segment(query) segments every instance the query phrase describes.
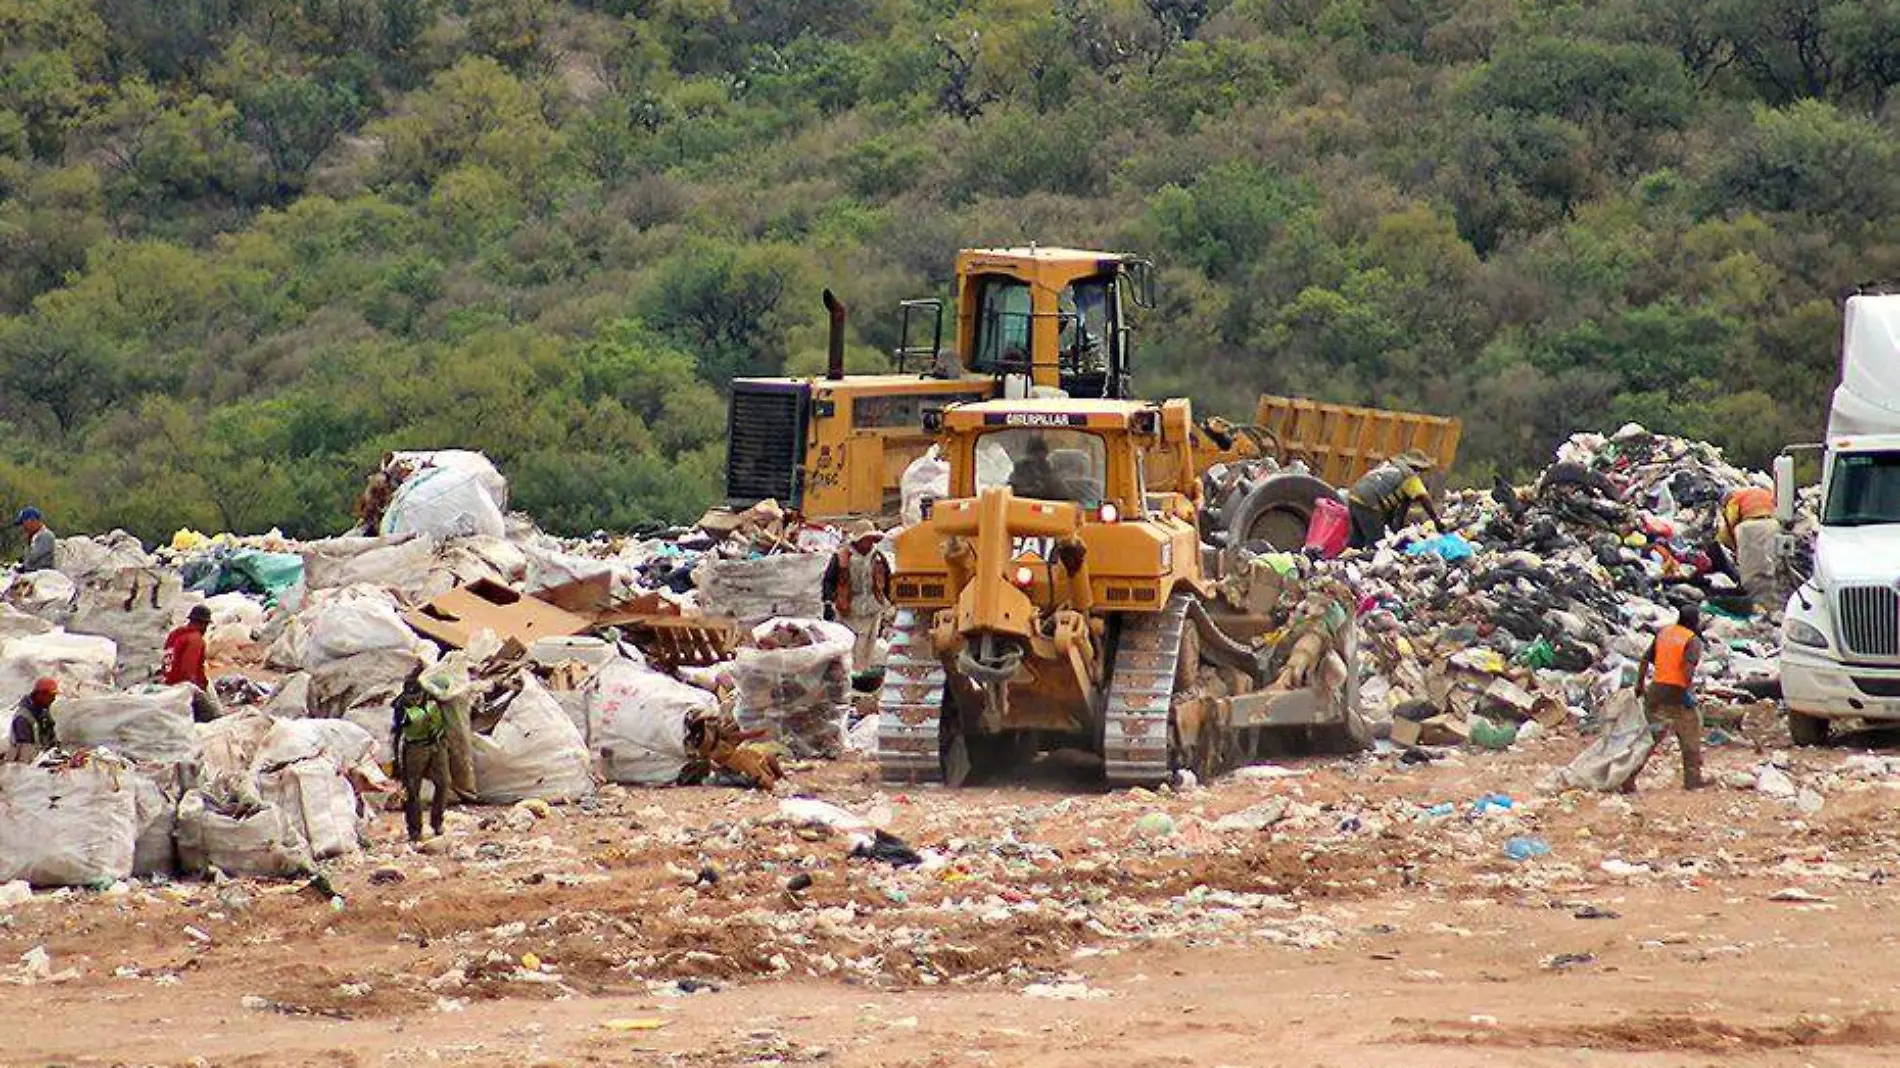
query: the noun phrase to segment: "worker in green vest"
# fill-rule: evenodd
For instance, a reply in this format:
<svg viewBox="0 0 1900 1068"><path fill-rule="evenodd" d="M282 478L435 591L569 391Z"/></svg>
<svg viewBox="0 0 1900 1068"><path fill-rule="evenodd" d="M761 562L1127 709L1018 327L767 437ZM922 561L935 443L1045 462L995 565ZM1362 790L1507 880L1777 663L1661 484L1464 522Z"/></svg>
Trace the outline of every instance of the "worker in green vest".
<svg viewBox="0 0 1900 1068"><path fill-rule="evenodd" d="M447 743L448 717L440 702L421 686L419 668L407 681L394 706L393 741L399 773L405 791L404 812L409 842L414 843L421 841L422 819L422 786L426 782L432 785L431 822L434 835L443 835L446 802L450 789L450 756Z"/></svg>

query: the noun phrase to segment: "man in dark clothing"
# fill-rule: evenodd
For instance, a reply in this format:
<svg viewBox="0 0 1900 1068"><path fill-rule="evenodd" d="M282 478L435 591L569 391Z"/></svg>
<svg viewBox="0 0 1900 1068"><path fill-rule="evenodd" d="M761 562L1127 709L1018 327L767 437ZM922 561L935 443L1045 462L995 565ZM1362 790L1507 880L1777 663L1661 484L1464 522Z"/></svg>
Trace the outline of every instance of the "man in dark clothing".
<svg viewBox="0 0 1900 1068"><path fill-rule="evenodd" d="M3 751L6 758L15 761L27 762L36 758L40 752L55 747L57 742L55 725L50 713L50 708L58 693L57 680L50 678L39 678L28 695L20 701L10 725L9 744Z"/></svg>
<svg viewBox="0 0 1900 1068"><path fill-rule="evenodd" d="M409 842L420 843L422 828L422 787L425 782L432 786L431 825L435 836L443 835L446 803L450 788L450 756L447 743L448 719L439 702L421 687L419 670L410 677L394 706L393 741L400 776L404 786L404 813Z"/></svg>
<svg viewBox="0 0 1900 1068"><path fill-rule="evenodd" d="M21 573L53 570L55 566L56 536L45 524L41 512L37 507L29 506L19 511L14 524L22 529L27 539L27 547L21 567Z"/></svg>
<svg viewBox="0 0 1900 1068"><path fill-rule="evenodd" d="M162 666L162 680L166 686L185 684L193 687L194 719L198 722L209 722L220 717L223 712L211 690L206 668L207 648L205 634L213 616L206 606L201 604L191 608L187 623L171 631L165 642Z"/></svg>
<svg viewBox="0 0 1900 1068"><path fill-rule="evenodd" d="M1684 789L1697 789L1707 784L1702 777L1701 730L1699 717L1692 704L1693 678L1703 648L1699 635L1699 609L1692 604L1679 609L1678 622L1663 629L1652 643L1639 666L1635 692L1643 701L1652 735L1674 732L1681 752ZM1640 765L1625 783L1624 790L1632 793Z"/></svg>
<svg viewBox="0 0 1900 1068"><path fill-rule="evenodd" d="M1069 494L1051 463L1048 443L1042 435L1036 434L1027 440L1023 456L1014 464L1009 481L1010 488L1016 496L1044 500L1068 500Z"/></svg>
<svg viewBox="0 0 1900 1068"><path fill-rule="evenodd" d="M1414 449L1389 458L1356 481L1348 494L1348 504L1352 525L1351 547L1365 548L1377 543L1389 530L1405 524L1413 506L1421 508L1435 525L1443 526L1422 476L1436 465L1422 450Z"/></svg>

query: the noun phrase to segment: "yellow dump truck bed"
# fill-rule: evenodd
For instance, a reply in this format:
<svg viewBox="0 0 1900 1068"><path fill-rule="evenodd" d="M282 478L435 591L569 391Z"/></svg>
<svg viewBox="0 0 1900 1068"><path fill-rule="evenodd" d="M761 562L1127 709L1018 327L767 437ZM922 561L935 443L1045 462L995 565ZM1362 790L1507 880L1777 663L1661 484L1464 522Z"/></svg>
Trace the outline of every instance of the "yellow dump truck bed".
<svg viewBox="0 0 1900 1068"><path fill-rule="evenodd" d="M1412 449L1420 449L1435 458L1439 474L1448 471L1455 457L1463 423L1456 418L1316 402L1297 398L1261 395L1255 422L1273 433L1289 458L1304 459L1315 474L1334 486L1348 486L1387 457Z"/></svg>

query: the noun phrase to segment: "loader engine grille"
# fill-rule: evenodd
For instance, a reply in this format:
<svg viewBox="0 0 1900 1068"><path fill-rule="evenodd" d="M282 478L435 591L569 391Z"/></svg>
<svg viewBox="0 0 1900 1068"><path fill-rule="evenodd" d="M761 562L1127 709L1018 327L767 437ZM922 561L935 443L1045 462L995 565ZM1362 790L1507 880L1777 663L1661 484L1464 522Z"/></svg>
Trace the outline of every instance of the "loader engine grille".
<svg viewBox="0 0 1900 1068"><path fill-rule="evenodd" d="M1900 657L1900 593L1889 587L1877 586L1853 586L1841 589L1838 595L1837 623L1840 639L1849 654L1867 657L1891 658Z"/></svg>
<svg viewBox="0 0 1900 1068"><path fill-rule="evenodd" d="M809 389L804 383L734 382L729 404L726 491L728 507L743 508L771 498L792 509L800 506L800 477L805 441Z"/></svg>

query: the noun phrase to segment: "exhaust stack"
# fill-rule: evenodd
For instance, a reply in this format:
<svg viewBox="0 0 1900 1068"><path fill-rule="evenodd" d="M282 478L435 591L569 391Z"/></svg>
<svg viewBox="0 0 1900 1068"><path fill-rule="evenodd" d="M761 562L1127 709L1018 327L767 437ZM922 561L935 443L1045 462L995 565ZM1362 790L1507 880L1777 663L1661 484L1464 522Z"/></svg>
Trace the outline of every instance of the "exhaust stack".
<svg viewBox="0 0 1900 1068"><path fill-rule="evenodd" d="M847 307L828 289L823 290L823 301L829 315L827 378L833 381L842 380L845 376L844 343L844 327Z"/></svg>

